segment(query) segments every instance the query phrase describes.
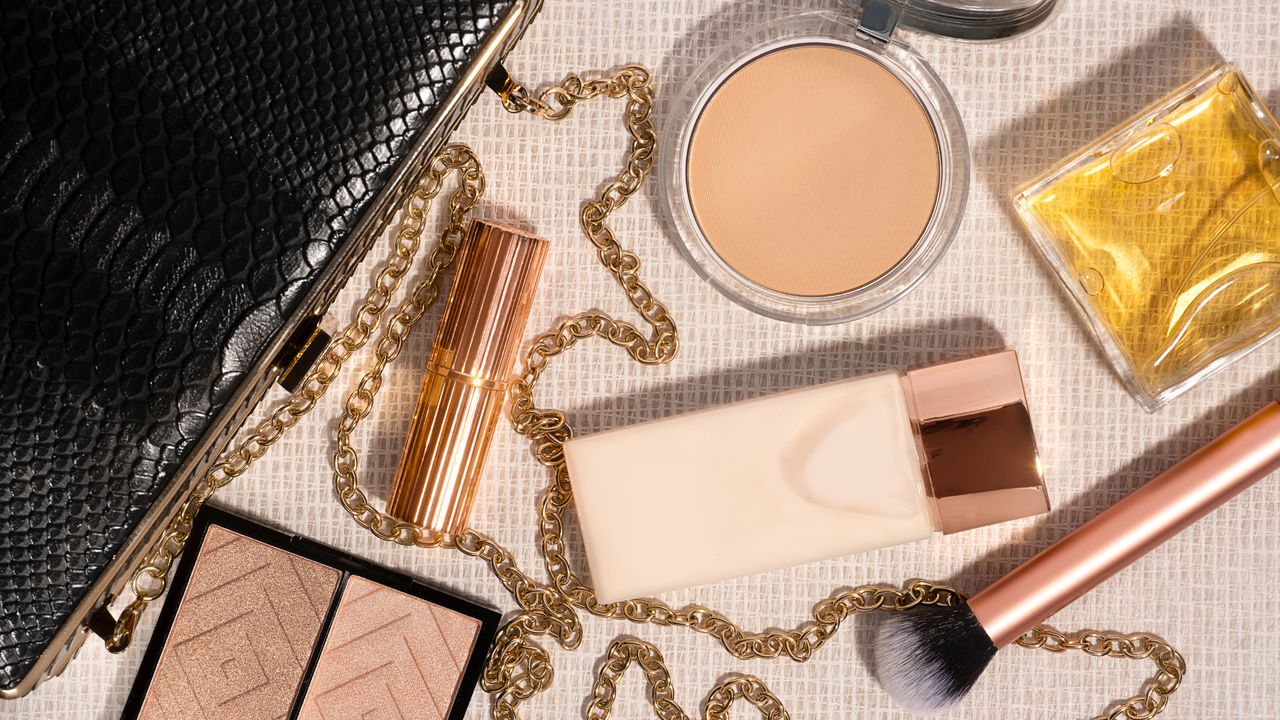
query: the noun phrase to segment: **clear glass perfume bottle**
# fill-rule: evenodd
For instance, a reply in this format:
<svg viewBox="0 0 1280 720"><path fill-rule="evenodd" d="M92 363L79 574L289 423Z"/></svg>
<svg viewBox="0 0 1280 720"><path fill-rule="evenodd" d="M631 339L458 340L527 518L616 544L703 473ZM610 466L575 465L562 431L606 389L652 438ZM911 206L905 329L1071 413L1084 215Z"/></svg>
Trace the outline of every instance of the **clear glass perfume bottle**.
<svg viewBox="0 0 1280 720"><path fill-rule="evenodd" d="M1016 191L1014 205L1038 247L1055 270L1109 358L1136 398L1152 410L1278 333L1280 319L1280 127L1235 68L1223 64L1172 93L1114 131Z"/></svg>

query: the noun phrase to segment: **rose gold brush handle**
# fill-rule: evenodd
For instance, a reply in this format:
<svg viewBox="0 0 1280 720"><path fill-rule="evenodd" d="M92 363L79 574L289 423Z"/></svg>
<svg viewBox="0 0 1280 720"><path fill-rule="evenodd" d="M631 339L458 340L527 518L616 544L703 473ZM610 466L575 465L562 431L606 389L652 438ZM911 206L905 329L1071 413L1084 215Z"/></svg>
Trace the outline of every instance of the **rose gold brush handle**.
<svg viewBox="0 0 1280 720"><path fill-rule="evenodd" d="M1140 488L971 598L968 606L998 648L1006 646L1026 632L1280 466L1280 404L1273 402Z"/></svg>

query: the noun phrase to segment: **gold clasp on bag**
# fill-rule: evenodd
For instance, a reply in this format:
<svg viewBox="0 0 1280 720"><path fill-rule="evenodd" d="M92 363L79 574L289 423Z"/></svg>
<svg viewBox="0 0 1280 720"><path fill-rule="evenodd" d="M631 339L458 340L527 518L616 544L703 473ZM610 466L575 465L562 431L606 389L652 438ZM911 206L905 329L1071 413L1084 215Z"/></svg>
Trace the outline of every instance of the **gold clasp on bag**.
<svg viewBox="0 0 1280 720"><path fill-rule="evenodd" d="M99 608L90 618L89 627L97 635L103 639L106 649L113 654L122 653L130 647L134 631L143 611L148 603L140 599L135 599L122 613L119 619L114 618L106 606Z"/></svg>
<svg viewBox="0 0 1280 720"><path fill-rule="evenodd" d="M512 77L503 65L497 63L486 77L485 82L486 86L498 95L504 105L508 102L513 92L519 87Z"/></svg>
<svg viewBox="0 0 1280 720"><path fill-rule="evenodd" d="M271 365L281 369L277 381L287 392L292 393L296 391L314 364L319 360L331 341L331 336L320 327L322 317L318 315L310 315L303 319L291 335Z"/></svg>

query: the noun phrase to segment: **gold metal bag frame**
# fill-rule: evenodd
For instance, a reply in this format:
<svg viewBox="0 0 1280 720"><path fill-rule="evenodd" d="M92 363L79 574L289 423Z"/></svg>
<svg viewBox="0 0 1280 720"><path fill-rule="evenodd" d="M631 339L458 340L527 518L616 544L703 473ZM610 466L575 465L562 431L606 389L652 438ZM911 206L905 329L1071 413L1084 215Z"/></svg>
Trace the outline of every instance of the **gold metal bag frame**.
<svg viewBox="0 0 1280 720"><path fill-rule="evenodd" d="M530 439L536 459L551 470L551 483L539 506L540 549L551 584L540 584L518 568L508 550L474 529L449 537L398 521L370 505L358 482L358 456L350 441L360 422L371 413L385 368L398 356L410 331L439 296L440 279L460 247L468 214L484 191L485 176L473 152L464 145L447 145L432 160L403 204L404 217L389 255L351 323L340 332L297 391L217 463L185 500L133 579L134 597L105 642L113 653L128 648L141 612L164 592L170 568L188 538L196 511L216 490L242 474L308 412L330 388L347 359L368 343L420 249L427 210L449 175L457 175L458 186L449 196L448 223L427 254L427 273L385 321L374 348L375 363L346 398L337 427L337 446L331 458L335 493L356 522L384 540L423 548L450 547L485 561L522 610L501 628L481 678L481 686L493 696L492 718L516 720L518 706L549 687L554 676L549 654L532 639L548 635L565 650L576 650L583 638L578 609L598 617L655 625L684 627L714 637L735 659L786 658L803 663L827 641L850 615L875 611L902 611L921 605L949 605L964 597L956 588L915 579L900 587L876 584L838 591L814 605L811 618L789 630L747 631L715 610L697 605L677 609L651 598L603 604L573 570L565 554L563 514L573 498L561 447L573 434L562 412L537 406L533 391L550 360L587 338L600 337L643 365L665 364L674 358L680 343L676 323L639 277L640 259L619 244L605 221L636 192L654 165L657 141L652 119L654 90L649 70L630 65L605 78L586 80L574 75L534 97L498 68L490 79L509 113L527 113L556 122L567 117L577 103L599 96L626 100L625 125L631 140L624 169L598 196L582 205L579 224L643 321L647 330L600 312L579 313L535 338L522 375L512 386L510 417L515 430ZM1161 713L1186 672L1183 657L1168 644L1148 634L1122 635L1092 631L1068 634L1040 625L1016 641L1019 645L1059 653L1077 649L1095 657L1150 659L1158 669L1138 694L1113 705L1094 720L1145 720ZM617 680L634 661L644 671L654 715L667 720L689 717L674 700L674 688L662 654L647 641L615 638L596 676L586 717L608 718L615 701ZM744 698L765 717L780 720L790 717L778 698L756 677L736 674L717 684L703 702L702 718L724 718L731 703Z"/></svg>

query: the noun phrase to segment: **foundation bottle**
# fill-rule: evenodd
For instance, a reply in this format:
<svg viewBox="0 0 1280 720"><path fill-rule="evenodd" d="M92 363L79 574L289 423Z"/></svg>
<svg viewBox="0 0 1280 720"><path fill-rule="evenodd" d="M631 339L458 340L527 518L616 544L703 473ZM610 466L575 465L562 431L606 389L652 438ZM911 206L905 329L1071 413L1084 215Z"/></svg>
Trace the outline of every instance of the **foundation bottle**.
<svg viewBox="0 0 1280 720"><path fill-rule="evenodd" d="M904 543L1047 512L1048 503L1016 354L1005 352L913 370L858 377L570 440L564 450L594 586L601 602L612 602Z"/></svg>

